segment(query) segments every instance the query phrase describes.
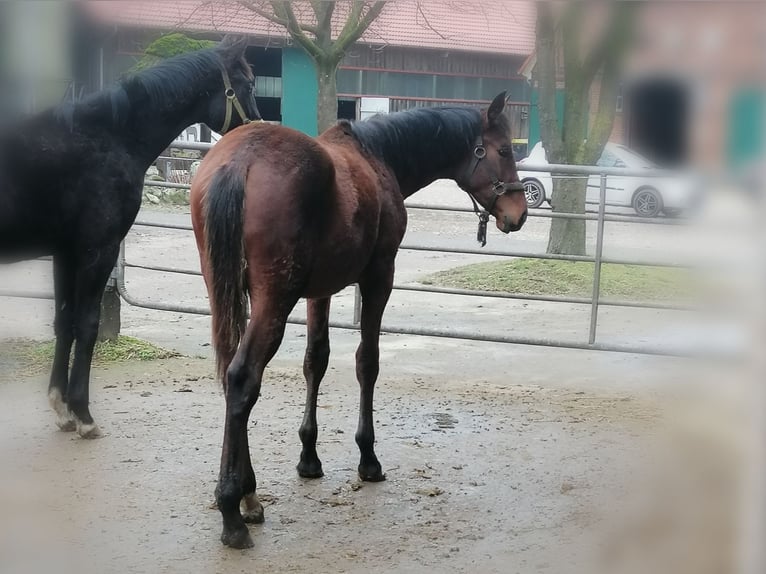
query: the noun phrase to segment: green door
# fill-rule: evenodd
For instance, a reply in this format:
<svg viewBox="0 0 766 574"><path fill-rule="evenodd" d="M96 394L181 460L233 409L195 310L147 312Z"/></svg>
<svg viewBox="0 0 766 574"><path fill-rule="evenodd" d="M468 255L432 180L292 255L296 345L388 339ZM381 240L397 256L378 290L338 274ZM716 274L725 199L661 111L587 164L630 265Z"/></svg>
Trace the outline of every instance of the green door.
<svg viewBox="0 0 766 574"><path fill-rule="evenodd" d="M732 100L729 113L729 124L727 150L729 164L734 167L743 166L755 160L764 153L764 128L766 120L765 108L766 94L760 88L747 88L739 91Z"/></svg>

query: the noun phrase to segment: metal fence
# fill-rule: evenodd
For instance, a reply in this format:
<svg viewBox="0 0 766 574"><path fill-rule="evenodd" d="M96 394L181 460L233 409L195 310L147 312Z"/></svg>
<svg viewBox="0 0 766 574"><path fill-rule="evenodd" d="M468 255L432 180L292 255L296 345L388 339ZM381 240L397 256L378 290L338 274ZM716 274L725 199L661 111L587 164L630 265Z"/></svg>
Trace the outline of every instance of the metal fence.
<svg viewBox="0 0 766 574"><path fill-rule="evenodd" d="M501 343L667 356L686 356L688 351L659 346L618 344L597 341L599 307L605 306L687 311L694 310L693 306L667 303L610 299L601 297L600 281L602 264L621 264L664 267L685 267L685 265L668 261L638 260L604 257L603 252L605 223L616 222L640 225L683 225L682 221L665 218L647 218L606 213L606 199L607 181L608 177L669 177L677 174L665 170L608 168L562 165L534 166L524 164L524 171L583 176L599 175L600 181L598 212L577 214L555 212L547 209L530 210L528 217L574 219L597 222L595 256L564 255L427 245L406 242L401 245L400 250L422 251L515 258L528 258L588 262L595 264L591 297L575 297L487 291L451 288L419 284L394 284L394 290L448 295L586 305L591 307L587 340L567 340L484 334L474 331L424 328L411 325L395 325L384 323L381 330L386 333L419 335ZM127 259L123 242L117 266L109 283L129 305L149 309L203 315L210 315L209 308L154 301L144 301L131 294L126 283L126 270L133 268L159 272L201 277L199 270L160 265L149 265L134 263ZM353 316L347 321L330 321L331 328L358 329L361 300L357 288ZM472 213L471 209L408 202L407 209ZM0 296L42 299L53 299L50 293L0 289ZM153 223L139 218L134 225L139 226L192 231L191 225ZM213 144L193 142L174 142L173 149L208 151ZM146 180L144 186L189 189L189 185L171 182ZM289 323L305 325L305 319L291 316Z"/></svg>
<svg viewBox="0 0 766 574"><path fill-rule="evenodd" d="M474 331L424 328L411 325L399 325L383 324L382 331L387 333L419 335L491 342L656 355L676 356L687 355L687 351L660 346L619 344L597 341L599 307L607 306L690 311L693 307L657 302L644 302L601 298L600 289L602 264L622 264L673 267L684 266L677 263L657 261L610 258L603 255L604 229L606 222L619 222L640 225L681 225L681 221L663 218L645 218L606 213L607 179L612 176L627 177L667 177L676 175L672 172L646 169L638 170L561 165L538 167L525 164L524 171L541 171L578 176L598 175L600 179L600 193L597 213L570 214L539 209L530 211L529 217L577 219L597 222L595 254L591 256L562 255L503 251L475 248L456 248L405 243L401 245L400 250L426 251L517 258L530 258L589 262L594 264L593 287L590 297L547 296L450 288L418 284L394 285L394 290L464 296L589 305L591 309L587 340L567 340L484 334ZM202 276L199 270L160 265L149 265L134 263L127 259L123 245L116 270L116 287L121 297L130 305L151 309L205 315L210 313L209 308L175 304L168 302L142 301L129 292L126 282L126 270L131 268L193 276ZM332 328L359 329L360 296L357 288L354 316L347 321L331 321ZM407 205L408 209L459 212L473 212L468 208L457 208L416 203ZM161 224L139 219L134 225L191 231L191 226ZM211 144L197 143L175 143L174 148L206 151L211 148ZM144 185L188 189L189 185L147 180ZM291 317L289 323L305 325L305 319Z"/></svg>

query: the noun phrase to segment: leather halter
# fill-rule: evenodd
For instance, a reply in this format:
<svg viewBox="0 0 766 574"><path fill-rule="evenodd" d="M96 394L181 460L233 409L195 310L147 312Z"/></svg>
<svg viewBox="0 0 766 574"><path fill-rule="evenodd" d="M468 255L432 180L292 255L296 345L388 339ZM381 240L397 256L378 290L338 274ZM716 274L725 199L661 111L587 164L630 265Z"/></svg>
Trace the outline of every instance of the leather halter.
<svg viewBox="0 0 766 574"><path fill-rule="evenodd" d="M232 107L236 110L243 124L247 124L251 122L244 110L233 88L225 66L220 65L222 74L223 82L225 90L226 104L225 118L220 133L225 134L230 128L232 116Z"/></svg>
<svg viewBox="0 0 766 574"><path fill-rule="evenodd" d="M474 213L478 216L479 222L477 233L477 240L483 248L486 244L486 240L487 226L490 214L494 208L499 198L509 192L518 190L513 188L513 184L509 184L499 179L492 173L491 188L493 195L492 200L488 208L479 208L479 204L471 192L466 192L473 203ZM483 143L483 139L480 134L475 141L473 152L473 157L467 169L463 180L468 183L476 170L480 161L486 157L487 153Z"/></svg>

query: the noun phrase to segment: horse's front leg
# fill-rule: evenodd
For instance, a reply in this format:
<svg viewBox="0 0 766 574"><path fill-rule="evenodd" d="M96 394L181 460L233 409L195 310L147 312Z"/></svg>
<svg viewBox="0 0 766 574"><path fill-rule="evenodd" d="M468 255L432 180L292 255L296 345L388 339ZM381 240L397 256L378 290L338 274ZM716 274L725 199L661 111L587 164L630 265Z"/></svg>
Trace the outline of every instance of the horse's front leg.
<svg viewBox="0 0 766 574"><path fill-rule="evenodd" d="M374 451L373 404L374 387L379 373L379 339L382 316L393 286L394 263L392 258L383 260L375 260L365 272L359 283L362 300L361 327L361 341L356 353L356 368L357 378L360 385L360 408L358 426L355 438L360 451L360 462L358 470L361 479L367 481L382 481L386 479Z"/></svg>
<svg viewBox="0 0 766 574"><path fill-rule="evenodd" d="M54 273L55 309L54 330L56 338L55 351L51 373L48 393L49 403L57 415L57 426L63 431L75 431L76 423L67 403L67 399L69 379L69 369L71 350L74 341L75 281L75 268L73 259L62 254L56 254L54 258L53 265Z"/></svg>
<svg viewBox="0 0 766 574"><path fill-rule="evenodd" d="M68 390L67 402L75 418L77 432L83 438L96 438L101 436L101 432L93 419L89 410L89 385L91 366L94 349L98 334L102 295L109 276L117 260L119 244L90 249L79 255L76 267L74 332L75 338L75 349Z"/></svg>

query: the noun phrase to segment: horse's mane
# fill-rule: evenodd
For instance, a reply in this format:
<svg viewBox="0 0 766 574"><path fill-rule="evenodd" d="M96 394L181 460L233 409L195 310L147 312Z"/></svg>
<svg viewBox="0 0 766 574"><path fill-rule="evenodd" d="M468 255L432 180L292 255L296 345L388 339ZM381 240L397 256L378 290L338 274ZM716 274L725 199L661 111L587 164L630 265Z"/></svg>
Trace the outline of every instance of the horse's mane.
<svg viewBox="0 0 766 574"><path fill-rule="evenodd" d="M211 48L177 56L160 62L149 68L125 76L114 86L89 96L78 102L61 104L54 111L54 116L71 130L75 121L87 121L106 122L113 127L124 127L135 105L135 100L143 95L148 99L147 107L161 108L172 102L187 99L192 92L199 89L199 84L209 75L210 71L222 65L221 57L215 48Z"/></svg>
<svg viewBox="0 0 766 574"><path fill-rule="evenodd" d="M365 150L381 159L393 169L401 179L422 173L424 166L447 168L462 160L481 133L481 115L478 109L466 107L433 107L413 109L389 114L380 114L363 121L347 122L352 132Z"/></svg>

